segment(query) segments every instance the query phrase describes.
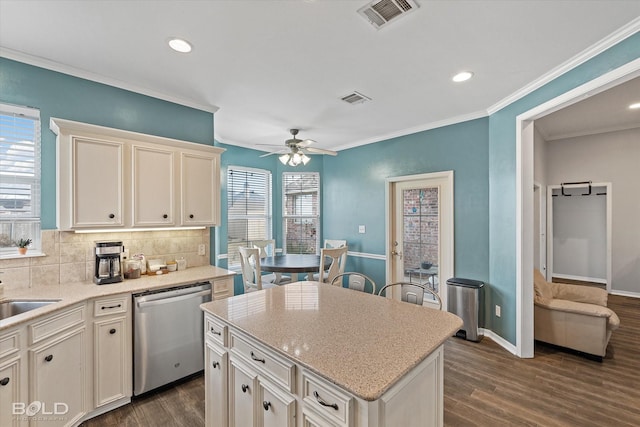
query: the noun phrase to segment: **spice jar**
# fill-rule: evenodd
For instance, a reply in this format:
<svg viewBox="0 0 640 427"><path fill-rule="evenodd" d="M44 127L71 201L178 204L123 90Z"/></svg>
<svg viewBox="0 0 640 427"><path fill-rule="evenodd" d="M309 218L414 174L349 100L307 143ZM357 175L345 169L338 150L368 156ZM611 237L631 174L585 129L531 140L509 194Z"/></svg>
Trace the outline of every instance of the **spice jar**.
<svg viewBox="0 0 640 427"><path fill-rule="evenodd" d="M124 270L124 279L136 279L141 277L141 268L140 261L134 259L130 259L125 261Z"/></svg>

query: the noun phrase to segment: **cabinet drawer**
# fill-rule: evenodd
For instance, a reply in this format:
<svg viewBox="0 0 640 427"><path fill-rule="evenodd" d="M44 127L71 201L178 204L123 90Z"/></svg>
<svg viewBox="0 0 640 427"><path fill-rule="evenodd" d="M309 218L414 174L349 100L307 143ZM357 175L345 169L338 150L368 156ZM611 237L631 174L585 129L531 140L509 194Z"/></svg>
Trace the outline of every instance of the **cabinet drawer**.
<svg viewBox="0 0 640 427"><path fill-rule="evenodd" d="M205 317L205 331L207 340L217 343L224 347L228 346L227 345L227 333L228 327L222 322L207 314Z"/></svg>
<svg viewBox="0 0 640 427"><path fill-rule="evenodd" d="M86 317L84 304L70 308L62 310L53 315L47 317L39 321L33 323L28 326L29 332L29 344L35 344L56 334L72 327L84 324Z"/></svg>
<svg viewBox="0 0 640 427"><path fill-rule="evenodd" d="M231 331L230 338L231 342L230 346L233 351L248 362L250 366L290 392L294 393L295 385L295 364L281 357L248 338Z"/></svg>
<svg viewBox="0 0 640 427"><path fill-rule="evenodd" d="M216 279L213 283L213 300L217 300L226 298L232 296L234 292L233 290L234 286L234 282L232 277L230 278L220 279Z"/></svg>
<svg viewBox="0 0 640 427"><path fill-rule="evenodd" d="M348 426L352 424L353 402L352 396L340 390L335 386L307 371L303 371L302 375L303 377L302 383L303 383L302 397L305 405L310 408L342 426Z"/></svg>
<svg viewBox="0 0 640 427"><path fill-rule="evenodd" d="M19 351L20 330L14 330L7 333L0 334L0 359L7 356Z"/></svg>
<svg viewBox="0 0 640 427"><path fill-rule="evenodd" d="M121 313L127 313L128 308L131 297L127 293L127 295L113 297L96 300L94 302L94 317L98 317L103 316Z"/></svg>

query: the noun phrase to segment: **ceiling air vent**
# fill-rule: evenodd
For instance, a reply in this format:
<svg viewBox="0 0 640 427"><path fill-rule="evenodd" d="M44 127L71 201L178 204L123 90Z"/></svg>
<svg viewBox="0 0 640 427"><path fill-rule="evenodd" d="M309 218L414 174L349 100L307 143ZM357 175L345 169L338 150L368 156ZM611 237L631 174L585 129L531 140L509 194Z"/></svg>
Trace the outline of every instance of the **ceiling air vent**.
<svg viewBox="0 0 640 427"><path fill-rule="evenodd" d="M378 29L384 26L390 21L400 16L402 16L415 10L419 7L415 0L376 0L359 9L358 13L363 16L377 29Z"/></svg>
<svg viewBox="0 0 640 427"><path fill-rule="evenodd" d="M344 101L350 104L357 104L372 100L368 97L362 94L355 91L341 98Z"/></svg>

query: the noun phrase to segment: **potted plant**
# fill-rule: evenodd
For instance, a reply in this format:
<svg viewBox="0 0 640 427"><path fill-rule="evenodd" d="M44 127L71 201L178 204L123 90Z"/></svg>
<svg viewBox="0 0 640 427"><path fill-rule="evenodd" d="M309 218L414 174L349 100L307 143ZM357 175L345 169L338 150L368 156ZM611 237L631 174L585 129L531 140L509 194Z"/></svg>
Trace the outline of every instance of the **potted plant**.
<svg viewBox="0 0 640 427"><path fill-rule="evenodd" d="M28 245L32 244L32 239L28 239L22 238L14 242L18 246L18 250L21 255L22 255L26 254Z"/></svg>

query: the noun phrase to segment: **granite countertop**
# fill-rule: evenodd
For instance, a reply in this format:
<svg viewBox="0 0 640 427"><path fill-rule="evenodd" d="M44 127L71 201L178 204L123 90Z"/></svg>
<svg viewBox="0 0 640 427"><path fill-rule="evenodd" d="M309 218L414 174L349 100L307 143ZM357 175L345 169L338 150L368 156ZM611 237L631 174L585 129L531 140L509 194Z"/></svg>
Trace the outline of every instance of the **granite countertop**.
<svg viewBox="0 0 640 427"><path fill-rule="evenodd" d="M286 285L203 304L202 309L254 338L270 348L364 400L371 401L378 399L394 384L435 350L462 326L462 320L454 314L316 282L298 282Z"/></svg>
<svg viewBox="0 0 640 427"><path fill-rule="evenodd" d="M9 300L26 299L43 299L48 300L59 298L58 302L11 317L0 321L0 332L4 329L30 321L40 316L74 304L94 298L127 293L132 293L192 283L199 281L228 276L235 276L235 272L213 266L204 266L200 267L194 267L161 275L153 276L145 275L138 279L131 279L112 284L96 285L91 281L13 290L5 290L0 297L0 302Z"/></svg>

